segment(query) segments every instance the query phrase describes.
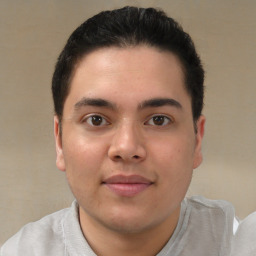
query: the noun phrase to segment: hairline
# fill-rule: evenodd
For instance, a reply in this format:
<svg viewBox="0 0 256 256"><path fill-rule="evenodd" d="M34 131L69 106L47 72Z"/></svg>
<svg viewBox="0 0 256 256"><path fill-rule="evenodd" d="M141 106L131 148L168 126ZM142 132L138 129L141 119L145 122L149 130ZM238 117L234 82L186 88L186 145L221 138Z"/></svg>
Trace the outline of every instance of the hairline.
<svg viewBox="0 0 256 256"><path fill-rule="evenodd" d="M183 78L183 83L184 88L188 95L190 99L191 106L192 112L192 116L195 123L197 121L199 117L196 119L194 119L193 112L193 105L191 92L188 90L187 81L187 72L184 61L179 55L170 49L166 47L162 47L158 45L153 45L146 42L132 43L126 43L122 43L109 45L99 46L92 47L89 49L84 50L84 52L79 54L80 55L75 58L74 59L74 63L72 66L72 70L71 70L69 78L67 82L67 89L66 94L63 100L63 104L61 113L61 117L56 113L57 118L58 117L60 123L61 121L63 116L64 106L67 98L70 92L73 78L74 78L76 71L78 67L84 58L90 54L99 50L112 48L121 49L133 48L142 47L146 47L154 49L160 52L172 53L178 61L180 67L182 72Z"/></svg>

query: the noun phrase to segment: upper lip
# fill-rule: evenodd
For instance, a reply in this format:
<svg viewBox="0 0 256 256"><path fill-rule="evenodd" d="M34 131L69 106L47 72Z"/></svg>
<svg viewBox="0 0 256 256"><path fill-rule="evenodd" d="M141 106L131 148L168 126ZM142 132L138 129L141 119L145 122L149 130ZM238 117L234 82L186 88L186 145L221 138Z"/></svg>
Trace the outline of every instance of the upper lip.
<svg viewBox="0 0 256 256"><path fill-rule="evenodd" d="M107 178L103 180L103 183L108 184L143 184L152 184L153 182L147 178L144 177L139 175L114 175L112 176Z"/></svg>

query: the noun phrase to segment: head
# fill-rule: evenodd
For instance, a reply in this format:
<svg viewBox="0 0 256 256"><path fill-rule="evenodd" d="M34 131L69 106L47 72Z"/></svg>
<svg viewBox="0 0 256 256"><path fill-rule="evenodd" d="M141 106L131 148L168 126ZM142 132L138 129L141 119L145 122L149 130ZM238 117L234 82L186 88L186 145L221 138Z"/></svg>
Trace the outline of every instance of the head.
<svg viewBox="0 0 256 256"><path fill-rule="evenodd" d="M58 59L52 81L52 91L54 102L55 113L61 123L64 104L70 89L70 85L76 66L83 57L87 54L98 49L108 47L116 47L125 48L133 46L145 45L153 47L163 51L168 51L176 55L181 63L184 74L185 84L186 89L191 98L192 113L194 122L196 122L200 116L203 108L204 86L204 73L199 56L198 56L191 38L176 21L169 17L162 11L151 8L124 7L124 8L111 11L105 11L98 14L89 19L82 24L72 33Z"/></svg>
<svg viewBox="0 0 256 256"><path fill-rule="evenodd" d="M80 222L85 236L90 239L91 234L108 230L124 234L142 233L151 230L157 230L159 234L169 237L171 229L165 227L177 225L180 206L189 186L193 171L201 162L201 143L203 135L204 119L201 115L203 100L203 70L191 39L174 20L165 16L163 12L152 9L126 8L98 14L81 25L70 37L58 60L53 79L53 94L55 106L55 131L57 155L57 167L66 173L70 187L80 206Z"/></svg>

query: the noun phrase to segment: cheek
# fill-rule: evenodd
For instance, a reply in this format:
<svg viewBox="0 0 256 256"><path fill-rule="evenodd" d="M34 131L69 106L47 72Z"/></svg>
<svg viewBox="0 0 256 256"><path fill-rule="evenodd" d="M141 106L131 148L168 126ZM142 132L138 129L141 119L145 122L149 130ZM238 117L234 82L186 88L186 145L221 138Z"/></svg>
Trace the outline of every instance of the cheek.
<svg viewBox="0 0 256 256"><path fill-rule="evenodd" d="M71 189L77 200L81 202L86 201L90 204L91 200L96 194L97 189L97 185L100 184L101 176L102 163L104 162L104 155L103 145L96 139L95 141L85 140L73 140L67 141L66 147L64 147L64 157L66 168L66 174L69 185Z"/></svg>
<svg viewBox="0 0 256 256"><path fill-rule="evenodd" d="M66 170L69 174L71 172L75 175L85 175L96 174L99 169L102 162L106 154L106 148L105 144L103 140L98 138L90 139L82 137L83 138L77 138L75 139L71 137L64 142L63 147L63 151L66 168Z"/></svg>
<svg viewBox="0 0 256 256"><path fill-rule="evenodd" d="M188 165L192 163L192 161L194 154L194 143L192 139L191 141L191 137L187 138L184 136L180 138L181 137L170 137L168 138L167 136L162 139L157 141L151 141L151 144L147 146L151 154L153 154L155 160L159 161L159 164L164 164L168 165L173 166L173 165L182 166L186 164Z"/></svg>
<svg viewBox="0 0 256 256"><path fill-rule="evenodd" d="M153 148L155 149L150 152L153 160L152 166L156 168L155 172L156 172L159 178L159 182L161 182L166 189L173 190L185 190L190 183L192 175L193 170L194 156L194 146L192 142L187 140L183 137L182 139L176 138L170 138L163 141Z"/></svg>

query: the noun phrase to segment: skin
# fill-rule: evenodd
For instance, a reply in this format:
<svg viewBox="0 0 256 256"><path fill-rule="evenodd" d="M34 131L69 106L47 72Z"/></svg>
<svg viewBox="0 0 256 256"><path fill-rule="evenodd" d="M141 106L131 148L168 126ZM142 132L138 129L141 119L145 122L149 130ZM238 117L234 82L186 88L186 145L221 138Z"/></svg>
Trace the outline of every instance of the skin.
<svg viewBox="0 0 256 256"><path fill-rule="evenodd" d="M72 191L79 204L80 221L83 233L93 250L99 255L154 255L159 252L171 236L177 224L180 211L180 205L188 189L194 169L199 166L202 160L201 147L205 120L202 115L198 120L196 134L192 114L191 99L185 88L184 77L180 62L172 53L145 46L137 46L128 48L117 48L113 47L100 49L86 55L77 65L71 84L71 89L64 105L61 137L58 118L54 118L57 158L56 162L59 169L66 172L67 178ZM122 182L113 180L117 176L119 180L121 176ZM132 180L141 179L146 182ZM113 181L108 184L109 179Z"/></svg>

